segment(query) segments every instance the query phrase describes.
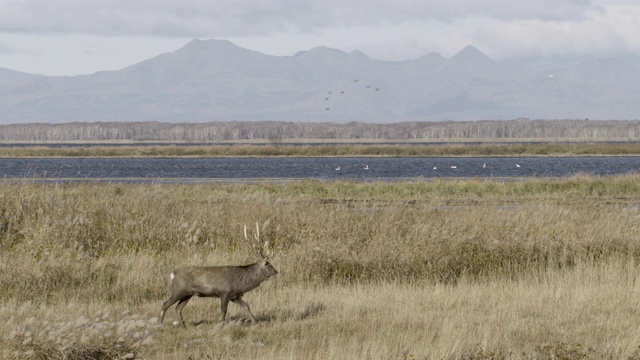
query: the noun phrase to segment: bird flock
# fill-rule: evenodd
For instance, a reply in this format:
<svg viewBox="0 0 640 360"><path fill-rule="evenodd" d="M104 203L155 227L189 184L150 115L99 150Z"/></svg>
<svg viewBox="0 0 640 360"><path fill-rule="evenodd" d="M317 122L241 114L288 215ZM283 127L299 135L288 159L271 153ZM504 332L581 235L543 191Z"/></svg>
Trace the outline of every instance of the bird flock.
<svg viewBox="0 0 640 360"><path fill-rule="evenodd" d="M369 170L370 169L368 164L365 164L363 168L361 169L365 170ZM459 167L456 165L452 164L451 166L450 164L450 169L456 169ZM521 166L519 163L515 163L515 167L517 168L521 168ZM335 169L337 171L341 171L341 167L340 166L336 166ZM485 168L487 168L487 164L485 163L483 163L482 167ZM437 170L438 168L439 167L435 166L434 165L433 170Z"/></svg>
<svg viewBox="0 0 640 360"><path fill-rule="evenodd" d="M342 96L349 93L344 89L338 91L330 90L327 91L324 97L325 111L331 111L331 105L336 96ZM379 86L375 86L370 84L363 83L360 79L354 79L352 84L360 88L365 89L373 93L380 92L381 90Z"/></svg>

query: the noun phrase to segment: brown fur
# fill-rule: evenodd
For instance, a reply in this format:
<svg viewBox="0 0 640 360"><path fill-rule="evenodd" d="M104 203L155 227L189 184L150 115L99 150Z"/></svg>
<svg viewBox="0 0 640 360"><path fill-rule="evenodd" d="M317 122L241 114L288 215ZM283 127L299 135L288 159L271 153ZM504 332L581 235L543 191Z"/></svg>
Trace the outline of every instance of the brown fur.
<svg viewBox="0 0 640 360"><path fill-rule="evenodd" d="M172 295L163 305L158 323L162 324L166 310L177 302L176 311L180 325L185 325L182 315L182 310L193 296L221 298L221 316L220 321L225 322L228 302L232 301L241 306L249 313L251 319L255 324L255 319L247 303L243 301L242 297L245 293L254 289L270 277L278 273L266 258L253 264L241 266L211 266L205 267L191 266L175 270L171 274Z"/></svg>

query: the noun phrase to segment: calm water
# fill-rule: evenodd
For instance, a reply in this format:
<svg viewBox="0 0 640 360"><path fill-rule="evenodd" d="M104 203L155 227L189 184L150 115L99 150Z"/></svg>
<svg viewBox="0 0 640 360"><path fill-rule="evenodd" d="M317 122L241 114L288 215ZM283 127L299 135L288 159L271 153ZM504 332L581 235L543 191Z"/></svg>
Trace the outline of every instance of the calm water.
<svg viewBox="0 0 640 360"><path fill-rule="evenodd" d="M607 157L501 158L223 158L130 158L0 159L0 176L6 179L28 179L58 181L100 180L106 181L161 182L183 182L229 180L290 179L351 179L364 181L415 178L460 177L560 177L581 173L599 175L640 173L640 157Z"/></svg>

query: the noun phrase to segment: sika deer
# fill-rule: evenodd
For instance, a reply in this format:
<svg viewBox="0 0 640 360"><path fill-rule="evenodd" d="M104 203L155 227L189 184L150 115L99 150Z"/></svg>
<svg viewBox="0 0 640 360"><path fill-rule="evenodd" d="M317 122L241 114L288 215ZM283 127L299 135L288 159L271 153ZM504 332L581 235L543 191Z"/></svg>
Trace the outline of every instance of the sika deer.
<svg viewBox="0 0 640 360"><path fill-rule="evenodd" d="M268 240L262 246L259 239L259 227L256 222L256 233L254 237L258 245L253 245L254 249L258 248L261 259L255 263L242 266L190 266L174 270L171 275L172 296L163 303L158 323L162 324L166 310L177 302L176 311L179 321L173 324L185 326L182 314L182 310L193 296L221 298L221 316L220 321L224 324L227 311L228 302L231 301L241 306L248 312L252 322L255 323L255 319L248 305L242 298L245 293L256 288L263 282L279 273L269 262L269 257L271 253L268 249L269 244ZM246 224L244 230L244 237L248 241Z"/></svg>

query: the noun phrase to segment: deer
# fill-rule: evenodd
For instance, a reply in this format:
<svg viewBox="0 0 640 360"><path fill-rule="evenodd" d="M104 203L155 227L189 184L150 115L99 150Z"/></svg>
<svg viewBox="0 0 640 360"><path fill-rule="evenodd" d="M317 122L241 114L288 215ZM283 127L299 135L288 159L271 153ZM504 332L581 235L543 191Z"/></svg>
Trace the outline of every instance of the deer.
<svg viewBox="0 0 640 360"><path fill-rule="evenodd" d="M272 253L269 247L269 241L265 241L263 245L260 240L260 229L258 223L256 223L255 243L250 246L261 256L258 261L252 264L237 266L189 266L177 269L171 272L170 277L172 292L171 297L163 303L158 323L162 325L166 310L177 302L176 313L179 321L174 321L173 324L185 327L182 311L193 296L206 297L215 297L220 299L220 307L221 311L220 322L224 325L226 321L226 314L229 301L236 303L248 313L254 325L256 321L248 305L242 298L245 293L258 287L261 283L278 274L277 270L270 264L269 260ZM244 238L248 243L247 228L245 224L244 229Z"/></svg>

